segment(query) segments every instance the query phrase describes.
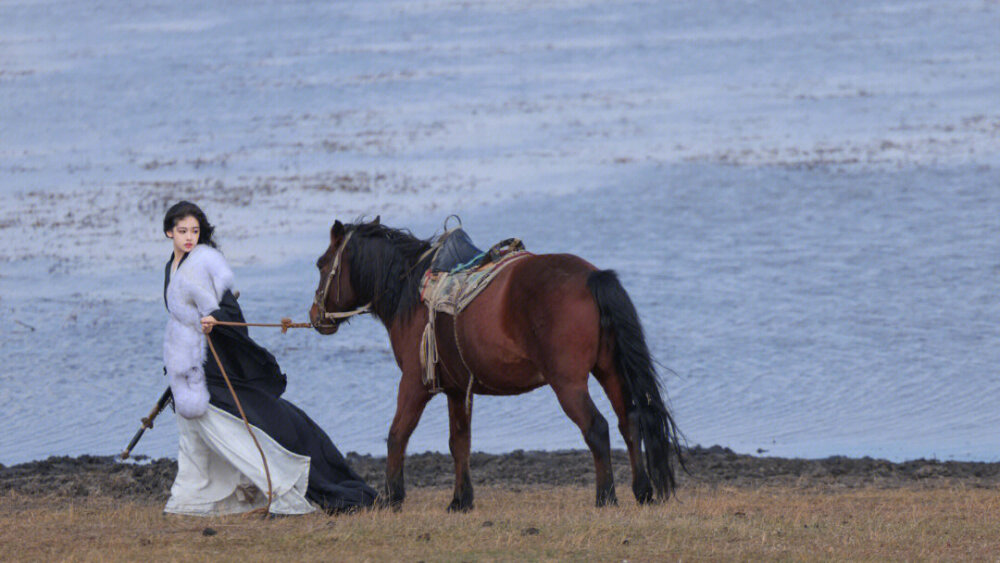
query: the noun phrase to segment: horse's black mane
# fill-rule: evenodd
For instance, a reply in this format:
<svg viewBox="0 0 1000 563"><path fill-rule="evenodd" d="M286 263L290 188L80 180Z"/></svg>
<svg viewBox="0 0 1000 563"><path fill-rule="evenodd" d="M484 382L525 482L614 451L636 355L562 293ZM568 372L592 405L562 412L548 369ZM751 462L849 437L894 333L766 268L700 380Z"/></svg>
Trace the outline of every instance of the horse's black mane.
<svg viewBox="0 0 1000 563"><path fill-rule="evenodd" d="M396 318L409 316L419 303L419 285L423 275L429 265L430 255L421 260L421 255L431 247L430 241L417 238L408 230L391 228L376 222L349 224L347 228L355 231L346 249L349 256L351 284L363 302L371 300L373 312L388 328Z"/></svg>

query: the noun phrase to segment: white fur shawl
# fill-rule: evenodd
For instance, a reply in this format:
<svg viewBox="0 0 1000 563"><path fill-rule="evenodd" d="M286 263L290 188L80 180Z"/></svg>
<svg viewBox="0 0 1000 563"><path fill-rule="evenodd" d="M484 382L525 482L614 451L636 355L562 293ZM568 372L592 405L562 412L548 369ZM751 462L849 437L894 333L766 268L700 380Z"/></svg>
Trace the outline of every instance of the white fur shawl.
<svg viewBox="0 0 1000 563"><path fill-rule="evenodd" d="M206 341L200 325L200 319L218 308L225 291L233 287L234 275L221 253L209 246L196 245L171 277L167 290L167 306L170 314L165 332L164 345L164 360L173 395L176 412L186 418L196 418L208 411L209 395L205 382L203 365L206 359Z"/></svg>

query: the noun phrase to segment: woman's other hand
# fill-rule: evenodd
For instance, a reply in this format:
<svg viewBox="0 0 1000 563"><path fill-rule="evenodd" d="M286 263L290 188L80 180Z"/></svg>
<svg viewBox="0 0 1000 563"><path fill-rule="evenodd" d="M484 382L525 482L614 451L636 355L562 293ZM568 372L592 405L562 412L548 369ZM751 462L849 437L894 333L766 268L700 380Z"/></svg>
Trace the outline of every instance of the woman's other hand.
<svg viewBox="0 0 1000 563"><path fill-rule="evenodd" d="M217 319L210 315L200 319L203 333L207 334L211 332L213 327L217 323Z"/></svg>

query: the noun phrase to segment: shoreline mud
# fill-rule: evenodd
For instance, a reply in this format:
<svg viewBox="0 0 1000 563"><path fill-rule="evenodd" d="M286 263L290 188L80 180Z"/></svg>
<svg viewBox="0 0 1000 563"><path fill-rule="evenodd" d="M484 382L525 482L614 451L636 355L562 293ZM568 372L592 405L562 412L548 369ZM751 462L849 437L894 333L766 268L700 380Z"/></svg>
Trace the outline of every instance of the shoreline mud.
<svg viewBox="0 0 1000 563"><path fill-rule="evenodd" d="M852 458L837 456L820 459L777 458L739 454L720 446L688 448L685 458L687 471L679 471L679 488L703 486L749 488L779 486L832 491L866 487L889 488L936 488L945 487L994 488L1000 486L1000 463L919 459L897 463L873 458ZM57 456L7 467L0 465L0 495L79 498L100 496L135 502L165 502L176 472L176 461L170 458L150 459L139 456L134 462L120 462L113 456ZM589 452L584 450L550 451L515 451L504 454L472 453L470 465L474 485L495 486L516 490L538 486L569 486L592 487L594 483L593 463ZM428 452L408 455L406 459L406 482L409 487L450 487L453 483L453 464L449 454ZM382 487L385 457L348 453L346 457L351 466L372 485ZM613 458L618 494L627 496L631 480L627 453L615 449Z"/></svg>

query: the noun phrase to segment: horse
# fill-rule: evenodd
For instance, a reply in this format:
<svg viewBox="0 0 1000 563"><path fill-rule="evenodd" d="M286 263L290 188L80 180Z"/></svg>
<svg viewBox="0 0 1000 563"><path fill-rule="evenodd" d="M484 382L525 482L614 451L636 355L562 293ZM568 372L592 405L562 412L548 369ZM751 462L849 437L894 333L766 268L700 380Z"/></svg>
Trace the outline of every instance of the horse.
<svg viewBox="0 0 1000 563"><path fill-rule="evenodd" d="M509 263L465 309L455 316L438 313L435 319L440 390L447 398L450 431L449 446L454 461L455 491L447 511L470 511L475 504L469 466L471 408L474 394L518 395L549 384L565 414L578 426L594 458L597 507L617 504L612 467L608 423L595 406L587 388L592 373L605 392L618 419L618 427L628 448L634 498L641 504L668 500L676 488L675 465L685 466L676 425L665 404L636 309L613 270L600 270L582 258L569 254L530 255ZM432 241L419 239L407 230L386 227L377 216L374 221L345 224L336 219L331 229L329 246L315 263L321 278L308 316L315 330L325 335L335 334L343 321L355 314L369 312L385 325L401 376L398 387L396 411L389 431L383 503L398 510L405 499L404 460L406 445L432 395L423 380L419 346L430 314L420 301L419 285L431 262Z"/></svg>

